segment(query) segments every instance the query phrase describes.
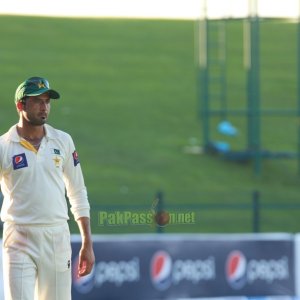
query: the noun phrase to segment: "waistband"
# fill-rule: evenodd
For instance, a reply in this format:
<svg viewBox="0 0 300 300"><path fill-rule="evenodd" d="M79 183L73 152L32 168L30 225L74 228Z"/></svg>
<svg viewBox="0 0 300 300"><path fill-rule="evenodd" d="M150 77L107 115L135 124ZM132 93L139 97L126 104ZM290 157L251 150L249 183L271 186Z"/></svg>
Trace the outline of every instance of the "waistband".
<svg viewBox="0 0 300 300"><path fill-rule="evenodd" d="M35 227L39 228L50 227L58 227L68 225L68 222L66 221L57 222L53 223L29 223L31 224L25 223L17 223L11 222L7 221L9 222L4 222L3 226L4 228L8 226L12 226L29 227Z"/></svg>

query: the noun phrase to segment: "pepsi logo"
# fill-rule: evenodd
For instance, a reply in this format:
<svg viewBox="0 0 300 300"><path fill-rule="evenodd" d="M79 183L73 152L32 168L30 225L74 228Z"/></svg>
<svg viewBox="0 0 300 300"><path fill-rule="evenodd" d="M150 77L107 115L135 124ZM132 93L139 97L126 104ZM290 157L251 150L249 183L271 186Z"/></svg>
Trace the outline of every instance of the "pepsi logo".
<svg viewBox="0 0 300 300"><path fill-rule="evenodd" d="M247 267L247 261L243 253L237 250L230 252L227 258L226 263L226 267L225 273L226 271L226 277L229 284L232 288L237 290L242 288L244 287L246 283Z"/></svg>
<svg viewBox="0 0 300 300"><path fill-rule="evenodd" d="M72 153L73 158L74 166L76 166L80 163L78 154L76 150Z"/></svg>
<svg viewBox="0 0 300 300"><path fill-rule="evenodd" d="M21 153L21 154L14 155L12 158L13 169L16 170L22 169L23 168L28 167L28 164L25 153Z"/></svg>
<svg viewBox="0 0 300 300"><path fill-rule="evenodd" d="M74 159L78 159L78 154L75 150L73 154L74 155Z"/></svg>
<svg viewBox="0 0 300 300"><path fill-rule="evenodd" d="M94 274L95 272L94 267L91 272L91 273L85 276L81 277L78 276L78 272L79 256L78 256L74 259L72 267L72 283L77 291L82 294L86 294L90 292L91 292L94 287Z"/></svg>
<svg viewBox="0 0 300 300"><path fill-rule="evenodd" d="M161 291L168 289L170 287L172 280L172 260L170 256L167 252L163 251L157 251L153 256L151 261L150 270L150 276L153 284L155 288Z"/></svg>
<svg viewBox="0 0 300 300"><path fill-rule="evenodd" d="M14 158L15 164L19 164L22 163L23 159L23 157L19 155L20 156L17 156Z"/></svg>

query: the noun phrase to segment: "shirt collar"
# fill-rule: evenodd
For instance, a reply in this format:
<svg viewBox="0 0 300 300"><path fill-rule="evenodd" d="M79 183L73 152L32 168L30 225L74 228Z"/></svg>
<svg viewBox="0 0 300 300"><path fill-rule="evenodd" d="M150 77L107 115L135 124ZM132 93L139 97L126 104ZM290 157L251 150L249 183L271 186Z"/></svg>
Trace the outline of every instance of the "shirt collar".
<svg viewBox="0 0 300 300"><path fill-rule="evenodd" d="M8 132L7 139L10 140L14 142L20 142L20 136L18 135L17 128L17 124L14 125L10 128Z"/></svg>
<svg viewBox="0 0 300 300"><path fill-rule="evenodd" d="M15 124L9 129L7 139L12 141L15 142L20 142L21 139L17 131L17 124ZM54 128L47 124L44 125L45 131L45 137L48 139L55 139L55 133Z"/></svg>
<svg viewBox="0 0 300 300"><path fill-rule="evenodd" d="M54 128L47 124L44 125L45 133L45 137L48 139L55 139L55 135Z"/></svg>

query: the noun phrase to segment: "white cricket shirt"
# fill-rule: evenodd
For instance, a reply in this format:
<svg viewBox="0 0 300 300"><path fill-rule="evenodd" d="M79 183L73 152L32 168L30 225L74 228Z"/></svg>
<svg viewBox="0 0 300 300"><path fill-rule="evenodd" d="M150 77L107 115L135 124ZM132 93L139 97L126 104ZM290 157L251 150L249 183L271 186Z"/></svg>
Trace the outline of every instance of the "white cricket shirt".
<svg viewBox="0 0 300 300"><path fill-rule="evenodd" d="M20 138L15 125L5 134L0 137L0 182L1 188L4 198L1 211L1 220L4 222L12 222L18 224L50 224L59 222L69 219L67 203L65 195L67 194L75 220L81 217L89 217L90 213L90 209L83 177L77 153L72 139L70 135L62 131L55 129L49 125L44 125L46 134L41 143L39 150L30 149L30 145Z"/></svg>

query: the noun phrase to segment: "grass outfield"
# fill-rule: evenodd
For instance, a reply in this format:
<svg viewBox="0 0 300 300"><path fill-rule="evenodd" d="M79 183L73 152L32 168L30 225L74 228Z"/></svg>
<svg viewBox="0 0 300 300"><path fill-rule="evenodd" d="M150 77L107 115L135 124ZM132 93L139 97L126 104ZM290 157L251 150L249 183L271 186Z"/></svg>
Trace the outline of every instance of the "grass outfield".
<svg viewBox="0 0 300 300"><path fill-rule="evenodd" d="M196 212L197 222L190 226L177 225L166 227L166 231L197 232L251 232L252 213L249 207L252 190L261 191L263 204L299 202L299 179L296 160L271 160L263 162L263 175L259 178L253 175L252 164L241 165L206 155L193 155L184 153L183 149L195 136L201 146L201 124L198 118L198 109L196 71L194 60L194 25L192 21L105 19L72 19L0 16L1 113L0 122L0 131L5 132L12 123L17 122L17 116L13 103L13 96L17 84L30 76L43 76L49 79L53 87L61 92L62 99L52 104L52 113L49 120L50 124L68 132L73 136L80 156L91 203L93 232L98 233L127 232L150 232L156 229L150 226L128 226L118 227L97 225L97 214L102 205L115 205L125 209L140 206L139 210L150 211L155 193L159 190L164 191L167 204L184 205L184 209ZM263 21L261 25L262 53L261 87L263 108L296 108L296 24L273 21ZM228 104L230 108L246 108L245 77L242 53L242 25L240 21L231 21L228 26ZM263 148L276 151L295 151L297 144L297 119L289 117L264 117L262 124ZM261 231L299 231L299 208L279 209L262 210ZM229 139L214 133L212 137L229 141L234 149L244 149L246 137L246 119L235 115L230 121L240 129L239 137ZM206 203L240 204L232 210L221 207L218 211L208 207L194 207ZM215 125L221 120L214 118L211 123ZM74 222L70 222L74 231Z"/></svg>

